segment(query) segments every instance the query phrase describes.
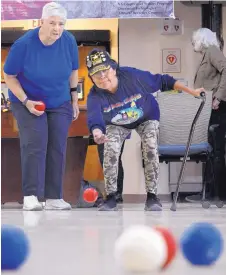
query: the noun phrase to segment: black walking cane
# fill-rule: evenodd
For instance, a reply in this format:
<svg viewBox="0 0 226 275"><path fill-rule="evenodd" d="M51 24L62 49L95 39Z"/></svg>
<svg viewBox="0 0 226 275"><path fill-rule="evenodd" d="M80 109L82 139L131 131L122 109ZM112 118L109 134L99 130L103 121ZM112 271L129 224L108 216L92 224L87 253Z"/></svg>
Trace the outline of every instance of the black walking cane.
<svg viewBox="0 0 226 275"><path fill-rule="evenodd" d="M176 211L177 206L177 202L179 191L183 178L185 168L188 155L194 132L196 124L197 121L205 104L206 100L205 92L201 92L199 97L196 98L198 98L202 100L202 101L196 114L191 127L187 144L185 153L182 164L178 180L177 185L176 191L173 197L173 202L170 209L172 211Z"/></svg>

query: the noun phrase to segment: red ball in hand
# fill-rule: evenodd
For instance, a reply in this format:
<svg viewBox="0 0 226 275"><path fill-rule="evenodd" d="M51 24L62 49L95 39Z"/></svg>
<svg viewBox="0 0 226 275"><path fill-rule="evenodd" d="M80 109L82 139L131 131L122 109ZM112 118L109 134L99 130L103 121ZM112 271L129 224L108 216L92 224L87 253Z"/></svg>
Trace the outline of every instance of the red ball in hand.
<svg viewBox="0 0 226 275"><path fill-rule="evenodd" d="M39 105L35 105L35 109L39 111L45 111L46 107L44 102L41 101L39 102L43 104Z"/></svg>
<svg viewBox="0 0 226 275"><path fill-rule="evenodd" d="M83 195L83 198L86 202L91 203L95 202L97 200L98 196L98 191L97 193L96 189L92 188L88 188L84 191Z"/></svg>

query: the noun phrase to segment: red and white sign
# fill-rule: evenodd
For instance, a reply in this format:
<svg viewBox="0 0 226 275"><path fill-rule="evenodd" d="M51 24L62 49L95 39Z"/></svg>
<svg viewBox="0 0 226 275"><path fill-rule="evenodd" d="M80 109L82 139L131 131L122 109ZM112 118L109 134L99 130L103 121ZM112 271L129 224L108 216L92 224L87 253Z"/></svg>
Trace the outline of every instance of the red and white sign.
<svg viewBox="0 0 226 275"><path fill-rule="evenodd" d="M166 62L170 65L174 65L177 61L177 57L175 55L171 54L169 54L166 59Z"/></svg>
<svg viewBox="0 0 226 275"><path fill-rule="evenodd" d="M181 53L180 49L162 49L162 72L165 73L179 73L181 70Z"/></svg>

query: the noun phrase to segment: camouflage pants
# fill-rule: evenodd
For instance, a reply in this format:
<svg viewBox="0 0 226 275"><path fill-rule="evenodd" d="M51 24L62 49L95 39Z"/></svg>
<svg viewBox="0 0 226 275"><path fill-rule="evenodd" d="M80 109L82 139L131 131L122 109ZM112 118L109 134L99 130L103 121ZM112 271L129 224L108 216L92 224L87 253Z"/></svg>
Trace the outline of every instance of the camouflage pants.
<svg viewBox="0 0 226 275"><path fill-rule="evenodd" d="M157 121L149 120L139 125L136 129L137 133L140 135L142 143L142 148L143 152L145 180L146 188L146 192L157 193L157 185L159 174L159 168L158 145L158 134L159 122ZM119 157L121 149L123 142L131 131L131 130L120 126L112 125L108 125L106 131L107 138L111 141L104 143L104 161L103 166L105 182L105 189L107 194L113 193L117 191L117 185L118 165Z"/></svg>

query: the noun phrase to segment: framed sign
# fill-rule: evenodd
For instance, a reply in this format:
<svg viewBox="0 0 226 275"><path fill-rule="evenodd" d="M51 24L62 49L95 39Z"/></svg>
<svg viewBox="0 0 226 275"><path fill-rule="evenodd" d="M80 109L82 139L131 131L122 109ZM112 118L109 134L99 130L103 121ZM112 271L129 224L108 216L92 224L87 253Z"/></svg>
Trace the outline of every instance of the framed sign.
<svg viewBox="0 0 226 275"><path fill-rule="evenodd" d="M181 49L162 49L162 72L165 73L180 73L181 71Z"/></svg>
<svg viewBox="0 0 226 275"><path fill-rule="evenodd" d="M79 78L79 80L77 88L78 96L78 100L82 101L83 99L84 101L84 78Z"/></svg>

